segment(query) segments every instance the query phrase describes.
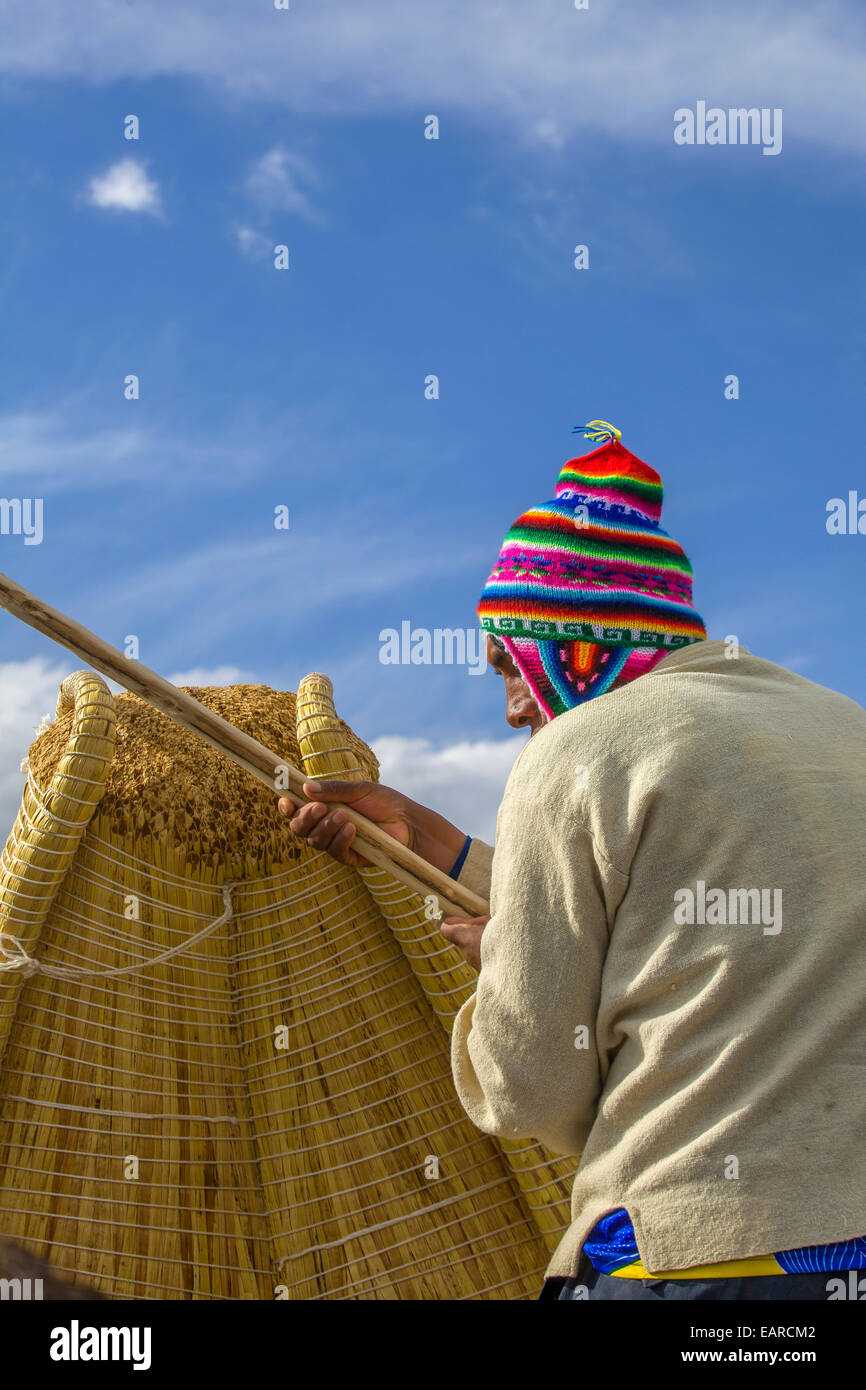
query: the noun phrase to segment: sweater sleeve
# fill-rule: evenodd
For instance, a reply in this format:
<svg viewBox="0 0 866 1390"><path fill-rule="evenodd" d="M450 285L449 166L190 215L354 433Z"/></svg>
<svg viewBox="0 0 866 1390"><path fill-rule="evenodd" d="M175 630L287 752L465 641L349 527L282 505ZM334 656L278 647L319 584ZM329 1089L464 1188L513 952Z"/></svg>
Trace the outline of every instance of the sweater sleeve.
<svg viewBox="0 0 866 1390"><path fill-rule="evenodd" d="M457 878L458 882L489 901L490 893L492 864L494 852L493 848L480 839L472 838L467 854Z"/></svg>
<svg viewBox="0 0 866 1390"><path fill-rule="evenodd" d="M624 893L628 880L597 853L592 836L567 815L518 797L507 797L500 810L491 886L492 915L481 939L481 968L475 993L458 1012L452 1035L452 1070L459 1099L472 1121L483 1131L509 1138L533 1138L562 1154L580 1154L594 1119L601 1085L596 1040L596 1020L611 907Z"/></svg>

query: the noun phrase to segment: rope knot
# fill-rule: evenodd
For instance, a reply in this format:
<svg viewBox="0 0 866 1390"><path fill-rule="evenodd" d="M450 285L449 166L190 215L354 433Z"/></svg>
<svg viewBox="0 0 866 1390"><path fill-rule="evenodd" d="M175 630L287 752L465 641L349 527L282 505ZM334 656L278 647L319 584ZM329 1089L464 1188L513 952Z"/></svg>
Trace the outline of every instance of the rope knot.
<svg viewBox="0 0 866 1390"><path fill-rule="evenodd" d="M27 979L33 976L38 970L38 962L32 957L15 937L7 934L0 934L0 971L9 971L18 970L22 979ZM6 943L10 943L14 947L14 951L9 951Z"/></svg>
<svg viewBox="0 0 866 1390"><path fill-rule="evenodd" d="M233 913L232 893L239 885L233 882L221 885L221 894L224 905L223 913L200 930L176 945L151 958L129 965L106 969L91 969L73 966L64 967L45 964L30 955L16 938L8 934L0 933L0 972L18 970L24 980L39 972L51 978L77 981L90 978L106 978L130 974L137 975L187 952L194 946L231 920ZM10 952L6 945L8 941L15 949Z"/></svg>

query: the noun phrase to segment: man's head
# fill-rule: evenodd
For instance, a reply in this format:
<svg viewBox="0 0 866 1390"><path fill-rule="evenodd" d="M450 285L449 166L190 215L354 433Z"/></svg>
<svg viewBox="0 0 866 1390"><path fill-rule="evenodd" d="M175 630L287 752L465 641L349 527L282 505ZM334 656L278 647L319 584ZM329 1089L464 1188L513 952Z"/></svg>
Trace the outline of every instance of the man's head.
<svg viewBox="0 0 866 1390"><path fill-rule="evenodd" d="M546 719L530 687L500 638L487 634L487 660L493 670L503 678L506 698L506 721L515 729L530 728L530 737L545 725Z"/></svg>
<svg viewBox="0 0 866 1390"><path fill-rule="evenodd" d="M507 718L515 727L532 726L531 703L544 722L647 673L670 651L706 637L706 628L692 605L692 569L680 545L660 527L663 490L659 473L620 445L618 430L600 421L586 427L588 437L606 440L596 451L564 464L552 500L526 511L509 530L478 606L482 627L495 641L487 646L490 661L511 683Z"/></svg>

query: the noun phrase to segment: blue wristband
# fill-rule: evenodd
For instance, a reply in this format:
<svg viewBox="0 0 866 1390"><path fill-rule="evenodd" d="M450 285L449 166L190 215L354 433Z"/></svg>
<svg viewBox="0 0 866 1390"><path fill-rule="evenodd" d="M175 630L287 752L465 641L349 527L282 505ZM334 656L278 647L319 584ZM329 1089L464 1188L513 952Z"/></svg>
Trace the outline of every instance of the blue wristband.
<svg viewBox="0 0 866 1390"><path fill-rule="evenodd" d="M457 879L467 856L471 843L472 839L471 835L467 835L466 839L460 853L449 874L452 878Z"/></svg>

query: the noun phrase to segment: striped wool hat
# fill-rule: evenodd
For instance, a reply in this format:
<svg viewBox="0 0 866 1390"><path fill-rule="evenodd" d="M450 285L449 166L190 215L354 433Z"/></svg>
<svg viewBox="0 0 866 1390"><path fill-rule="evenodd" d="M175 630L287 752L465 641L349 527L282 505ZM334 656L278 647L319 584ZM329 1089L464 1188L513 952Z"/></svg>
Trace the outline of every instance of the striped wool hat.
<svg viewBox="0 0 866 1390"><path fill-rule="evenodd" d="M594 452L567 462L560 473L553 499L522 514L507 533L497 562L486 583L478 609L481 626L509 651L548 719L647 672L670 651L706 637L705 625L692 605L692 568L682 549L660 526L663 491L660 475L621 445L618 429L596 420L583 428L587 437L604 442Z"/></svg>

